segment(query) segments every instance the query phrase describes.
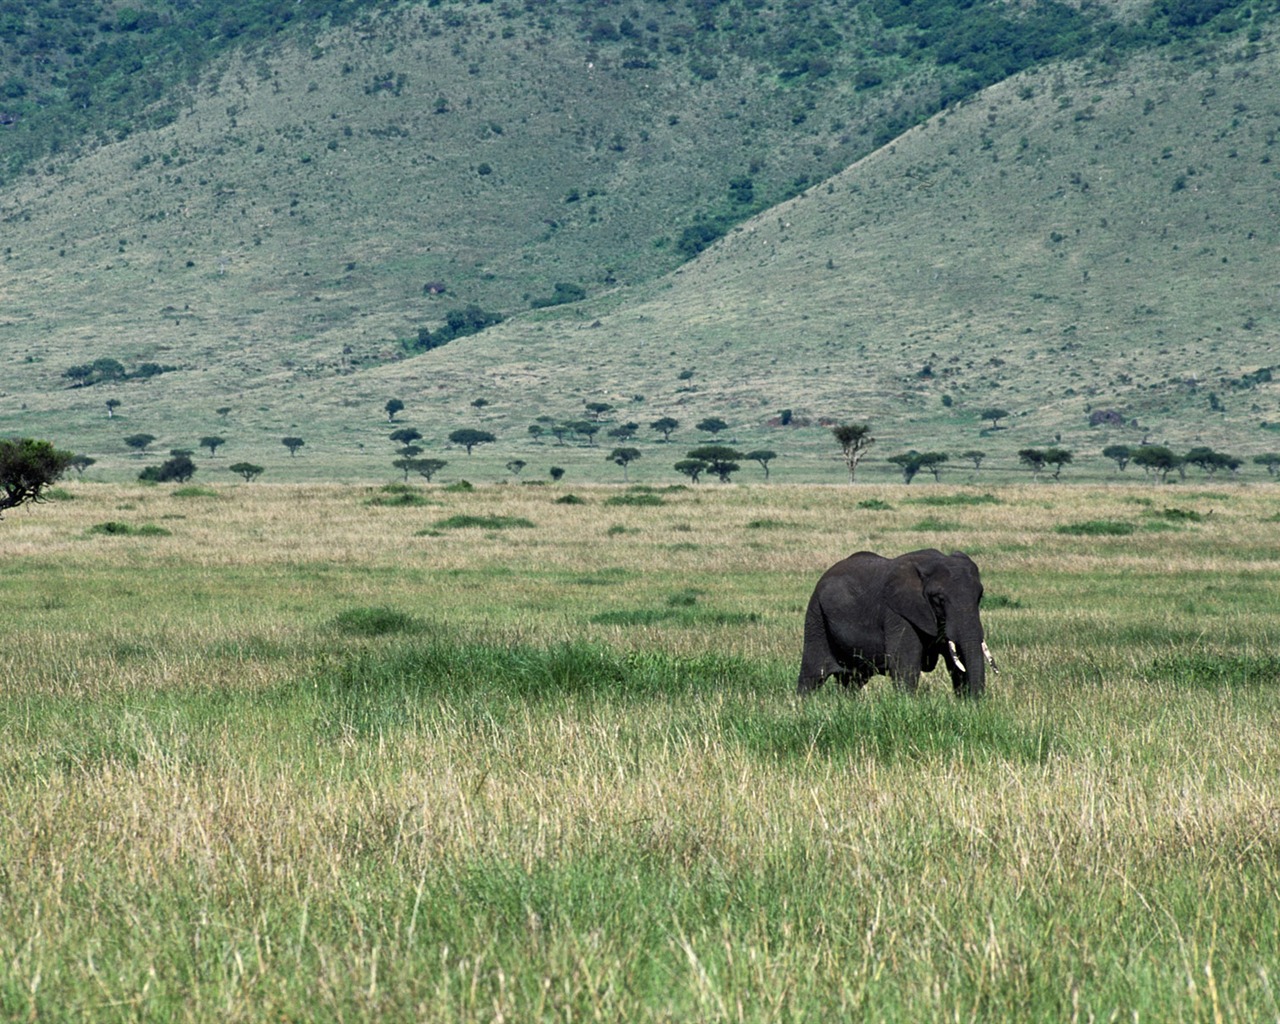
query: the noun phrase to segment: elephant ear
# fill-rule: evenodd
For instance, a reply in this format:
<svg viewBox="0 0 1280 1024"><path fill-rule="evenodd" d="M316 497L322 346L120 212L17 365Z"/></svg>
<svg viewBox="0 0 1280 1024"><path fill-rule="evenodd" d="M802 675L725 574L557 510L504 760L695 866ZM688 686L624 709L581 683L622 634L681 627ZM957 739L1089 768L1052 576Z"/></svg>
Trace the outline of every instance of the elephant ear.
<svg viewBox="0 0 1280 1024"><path fill-rule="evenodd" d="M904 618L922 633L933 634L938 630L937 616L925 595L923 578L915 564L902 562L895 566L890 575L885 592L886 604L895 612Z"/></svg>

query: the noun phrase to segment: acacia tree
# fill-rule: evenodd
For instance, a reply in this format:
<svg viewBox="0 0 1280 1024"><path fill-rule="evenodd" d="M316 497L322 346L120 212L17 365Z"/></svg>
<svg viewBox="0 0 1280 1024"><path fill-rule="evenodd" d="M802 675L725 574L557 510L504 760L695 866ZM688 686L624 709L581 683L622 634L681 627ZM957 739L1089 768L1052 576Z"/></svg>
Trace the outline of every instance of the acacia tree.
<svg viewBox="0 0 1280 1024"><path fill-rule="evenodd" d="M1149 476L1154 472L1161 482L1165 482L1169 473L1179 467L1183 461L1167 447L1162 445L1141 445L1132 455L1133 463L1143 468L1145 473Z"/></svg>
<svg viewBox="0 0 1280 1024"><path fill-rule="evenodd" d="M527 461L520 459L514 459L507 462L505 468L514 475L518 476L527 465Z"/></svg>
<svg viewBox="0 0 1280 1024"><path fill-rule="evenodd" d="M385 404L384 408L388 416L389 422L394 422L395 416L405 408L404 402L399 399L391 399Z"/></svg>
<svg viewBox="0 0 1280 1024"><path fill-rule="evenodd" d="M980 418L984 420L992 420L992 430L999 429L998 424L999 420L1009 417L1009 412L1003 408L995 407L990 407L980 412Z"/></svg>
<svg viewBox="0 0 1280 1024"><path fill-rule="evenodd" d="M432 458L427 458L423 459L415 459L413 468L430 483L434 475L448 465L447 460Z"/></svg>
<svg viewBox="0 0 1280 1024"><path fill-rule="evenodd" d="M975 449L971 449L961 453L961 457L974 463L975 472L980 471L981 463L986 459L986 452Z"/></svg>
<svg viewBox="0 0 1280 1024"><path fill-rule="evenodd" d="M73 453L56 449L50 442L27 438L0 439L0 510L17 507L27 502L43 501L45 489L57 480L72 464L75 457Z"/></svg>
<svg viewBox="0 0 1280 1024"><path fill-rule="evenodd" d="M699 481L700 475L708 469L708 463L699 459L691 459L680 460L674 464L674 468L679 472L689 477L692 483L697 484Z"/></svg>
<svg viewBox="0 0 1280 1024"><path fill-rule="evenodd" d="M302 438L294 436L291 436L282 438L282 444L289 450L291 457L296 456L297 451L305 445L305 441Z"/></svg>
<svg viewBox="0 0 1280 1024"><path fill-rule="evenodd" d="M696 429L712 434L714 436L727 429L729 425L726 421L717 417L708 417L696 424Z"/></svg>
<svg viewBox="0 0 1280 1024"><path fill-rule="evenodd" d="M106 399L105 405L108 412L108 418L113 418L115 409L121 405L121 401L115 398Z"/></svg>
<svg viewBox="0 0 1280 1024"><path fill-rule="evenodd" d="M1044 452L1044 463L1055 467L1052 475L1055 480L1059 480L1062 469L1073 461L1073 453L1068 450L1058 447L1051 447Z"/></svg>
<svg viewBox="0 0 1280 1024"><path fill-rule="evenodd" d="M940 481L940 474L943 466L949 459L949 455L944 452L926 452L919 457L920 467L931 472L936 482Z"/></svg>
<svg viewBox="0 0 1280 1024"><path fill-rule="evenodd" d="M470 428L460 428L449 434L447 439L452 443L464 447L469 457L474 447L482 444L491 443L496 440L495 435L487 431Z"/></svg>
<svg viewBox="0 0 1280 1024"><path fill-rule="evenodd" d="M665 416L654 421L650 424L650 428L661 433L663 436L663 442L669 442L671 433L679 427L679 421L669 416Z"/></svg>
<svg viewBox="0 0 1280 1024"><path fill-rule="evenodd" d="M124 443L129 447L140 453L144 452L149 445L155 440L155 436L144 433L138 433L124 437Z"/></svg>
<svg viewBox="0 0 1280 1024"><path fill-rule="evenodd" d="M624 475L624 482L629 480L628 469L630 463L640 458L642 454L639 449L632 447L617 447L609 454L608 459L623 469Z"/></svg>
<svg viewBox="0 0 1280 1024"><path fill-rule="evenodd" d="M1131 449L1128 445L1120 444L1115 444L1105 447L1102 451L1102 456L1115 462L1118 471L1124 471L1128 464L1131 458L1133 453Z"/></svg>
<svg viewBox="0 0 1280 1024"><path fill-rule="evenodd" d="M857 466L875 440L870 434L870 424L844 424L832 428L832 434L841 445L844 459L849 470L850 483L854 482Z"/></svg>
<svg viewBox="0 0 1280 1024"><path fill-rule="evenodd" d="M210 435L201 438L199 443L201 447L207 447L210 451L211 457L215 457L217 447L224 445L226 443L225 438L214 435Z"/></svg>
<svg viewBox="0 0 1280 1024"><path fill-rule="evenodd" d="M765 449L758 449L746 453L743 457L749 460L755 461L762 467L766 481L769 479L770 473L768 463L777 457L777 453L771 450Z"/></svg>
<svg viewBox="0 0 1280 1024"><path fill-rule="evenodd" d="M697 460L706 463L706 471L716 474L722 483L728 483L732 473L741 469L737 460L744 458L742 453L731 447L723 445L704 445L689 451L686 456L690 460Z"/></svg>
<svg viewBox="0 0 1280 1024"><path fill-rule="evenodd" d="M1018 452L1020 462L1028 466L1033 471L1033 476L1037 478L1044 468L1045 464L1045 454L1042 450L1031 448L1026 448Z"/></svg>
<svg viewBox="0 0 1280 1024"><path fill-rule="evenodd" d="M238 462L229 466L228 470L243 477L246 482L251 482L264 471L264 467L247 462Z"/></svg>
<svg viewBox="0 0 1280 1024"><path fill-rule="evenodd" d="M904 484L909 484L922 467L920 452L913 450L888 457L886 461L898 466L902 472Z"/></svg>
<svg viewBox="0 0 1280 1024"><path fill-rule="evenodd" d="M1271 452L1254 456L1252 460L1255 464L1264 466L1267 470L1268 474L1275 477L1280 467L1280 452Z"/></svg>

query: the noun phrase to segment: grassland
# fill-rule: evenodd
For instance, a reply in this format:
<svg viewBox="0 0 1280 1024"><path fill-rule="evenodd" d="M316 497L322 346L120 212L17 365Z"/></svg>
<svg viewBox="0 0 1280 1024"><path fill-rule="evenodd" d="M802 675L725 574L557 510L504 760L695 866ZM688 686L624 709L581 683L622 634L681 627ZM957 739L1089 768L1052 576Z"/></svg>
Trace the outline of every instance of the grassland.
<svg viewBox="0 0 1280 1024"><path fill-rule="evenodd" d="M492 1019L770 1020L1071 1019L1253 1020L1277 1016L1274 965L1280 961L1280 715L1275 502L1268 488L716 487L639 492L593 487L503 487L405 492L341 485L153 487L69 483L51 503L10 513L0 538L0 1017L37 1020ZM987 634L1001 668L981 706L955 703L940 679L909 700L878 679L857 700L828 688L803 703L792 696L803 605L820 570L855 548L897 551L931 545L970 550L985 574ZM625 493L647 493L658 502L610 504Z"/></svg>

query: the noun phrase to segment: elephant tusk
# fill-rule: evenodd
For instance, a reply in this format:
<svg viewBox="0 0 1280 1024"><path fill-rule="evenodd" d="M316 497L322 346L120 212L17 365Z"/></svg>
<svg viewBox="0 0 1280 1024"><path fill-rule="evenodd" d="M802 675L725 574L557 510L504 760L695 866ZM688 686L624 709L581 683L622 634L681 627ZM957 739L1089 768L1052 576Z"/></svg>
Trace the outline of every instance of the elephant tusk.
<svg viewBox="0 0 1280 1024"><path fill-rule="evenodd" d="M963 673L968 672L959 656L957 647L954 641L948 640L948 646L954 663L957 669Z"/></svg>
<svg viewBox="0 0 1280 1024"><path fill-rule="evenodd" d="M981 648L985 658L990 665L994 674L999 674L999 670L984 639L982 643Z"/></svg>

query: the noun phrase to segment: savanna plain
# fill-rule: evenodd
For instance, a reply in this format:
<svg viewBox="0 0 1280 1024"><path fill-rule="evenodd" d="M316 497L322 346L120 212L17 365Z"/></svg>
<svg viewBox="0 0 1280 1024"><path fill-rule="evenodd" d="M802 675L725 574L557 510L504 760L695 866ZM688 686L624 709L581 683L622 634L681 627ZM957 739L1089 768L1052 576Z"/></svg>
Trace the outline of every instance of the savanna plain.
<svg viewBox="0 0 1280 1024"><path fill-rule="evenodd" d="M0 522L0 1016L43 1021L480 1020L1260 1020L1280 1017L1280 490L1273 486L1002 486L392 487L316 484L160 487L72 482ZM831 684L804 701L793 696L805 602L822 569L859 548L891 554L928 546L969 551L983 570L987 636L1000 669L981 703L955 701L939 672L908 698L880 677L855 697Z"/></svg>

